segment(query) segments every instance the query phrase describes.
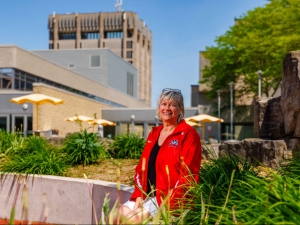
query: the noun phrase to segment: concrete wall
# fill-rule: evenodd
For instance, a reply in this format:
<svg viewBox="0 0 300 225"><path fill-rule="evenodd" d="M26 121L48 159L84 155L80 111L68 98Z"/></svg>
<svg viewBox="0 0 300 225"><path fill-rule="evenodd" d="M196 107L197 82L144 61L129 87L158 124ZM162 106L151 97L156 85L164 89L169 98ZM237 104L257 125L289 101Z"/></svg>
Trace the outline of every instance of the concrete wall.
<svg viewBox="0 0 300 225"><path fill-rule="evenodd" d="M17 220L26 219L20 215L22 215L22 209L26 195L23 188L26 186L28 199L28 215L27 219L31 221L43 221L46 215L46 223L63 224L94 224L92 200L93 198L97 217L98 222L99 221L104 198L106 193L109 193L110 200L110 209L117 199L118 193L115 183L106 182L97 180L88 180L88 183L85 179L77 178L70 178L55 176L37 176L19 177L12 175L5 175L7 176L2 176L0 190L0 218L10 218L10 215L14 200L16 197L16 210L15 219ZM133 188L131 187L121 185L121 191L122 203L126 201L131 195ZM92 199L91 198L89 190L89 185L92 195Z"/></svg>
<svg viewBox="0 0 300 225"><path fill-rule="evenodd" d="M134 83L133 85L135 89L134 93L135 93L134 97L137 97L137 69L109 49L70 49L68 50L56 50L32 51L33 53L38 55L46 59L54 62L62 66L93 80L98 83L108 86L127 94L127 71L134 75ZM90 55L100 55L100 67L96 68L90 68ZM73 64L76 66L71 69L69 68L69 64Z"/></svg>

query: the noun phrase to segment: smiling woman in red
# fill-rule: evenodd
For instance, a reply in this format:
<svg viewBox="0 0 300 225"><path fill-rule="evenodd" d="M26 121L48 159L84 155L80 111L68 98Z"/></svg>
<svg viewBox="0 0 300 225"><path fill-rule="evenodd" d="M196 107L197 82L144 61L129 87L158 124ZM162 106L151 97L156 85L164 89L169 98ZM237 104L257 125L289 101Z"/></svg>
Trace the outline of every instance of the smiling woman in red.
<svg viewBox="0 0 300 225"><path fill-rule="evenodd" d="M137 166L134 179L135 183L135 189L131 197L128 201L118 208L114 223L121 223L120 218L130 224L141 224L143 219L149 218L151 216L155 216L165 196L170 196L169 203L169 207L173 209L178 207L184 196L189 180L192 179L199 182L199 173L201 161L201 148L200 137L196 130L184 121L184 106L183 97L180 90L167 88L163 90L158 100L157 113L158 117L163 124L153 128L148 136L144 150Z"/></svg>

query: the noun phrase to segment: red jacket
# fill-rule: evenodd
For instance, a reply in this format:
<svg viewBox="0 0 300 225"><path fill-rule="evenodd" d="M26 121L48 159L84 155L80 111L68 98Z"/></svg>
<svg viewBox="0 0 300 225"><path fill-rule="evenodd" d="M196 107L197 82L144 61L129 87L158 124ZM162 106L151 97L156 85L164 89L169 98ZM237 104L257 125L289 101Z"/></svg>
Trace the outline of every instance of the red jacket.
<svg viewBox="0 0 300 225"><path fill-rule="evenodd" d="M201 144L199 135L195 129L182 120L176 127L172 134L167 137L161 146L156 159L156 196L158 204L161 205L165 195L166 197L170 192L170 205L172 209L178 207L178 200L182 198L186 191L185 187L188 185L189 180L193 179L197 182L199 182L199 176L201 160ZM146 198L147 188L147 172L150 153L159 137L161 131L164 125L160 125L162 126L154 127L148 136L142 155L138 164L136 167L136 171L134 179L135 185L135 189L130 199L132 202L138 197ZM167 174L167 170L169 171L169 175Z"/></svg>

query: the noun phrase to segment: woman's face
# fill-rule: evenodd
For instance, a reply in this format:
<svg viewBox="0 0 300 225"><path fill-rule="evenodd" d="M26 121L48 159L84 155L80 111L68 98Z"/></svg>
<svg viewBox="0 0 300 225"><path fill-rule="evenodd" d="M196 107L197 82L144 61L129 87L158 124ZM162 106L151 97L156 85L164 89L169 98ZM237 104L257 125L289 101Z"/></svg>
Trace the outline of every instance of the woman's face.
<svg viewBox="0 0 300 225"><path fill-rule="evenodd" d="M163 122L167 122L171 124L176 124L181 111L180 107L179 106L176 101L172 100L162 100L160 103L159 108L160 118L162 121Z"/></svg>

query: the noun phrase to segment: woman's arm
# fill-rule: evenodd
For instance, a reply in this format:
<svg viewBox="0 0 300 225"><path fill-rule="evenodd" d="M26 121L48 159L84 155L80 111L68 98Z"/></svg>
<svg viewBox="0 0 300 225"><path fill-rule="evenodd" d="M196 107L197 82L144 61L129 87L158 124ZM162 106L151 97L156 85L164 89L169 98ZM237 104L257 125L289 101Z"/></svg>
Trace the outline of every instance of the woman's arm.
<svg viewBox="0 0 300 225"><path fill-rule="evenodd" d="M178 206L178 201L183 198L189 186L194 182L199 182L199 175L201 163L201 145L200 138L196 130L190 130L187 134L182 144L181 148L180 160L179 158L180 164L180 168L179 172L178 179L176 186L172 191L170 199L170 204L172 208Z"/></svg>

